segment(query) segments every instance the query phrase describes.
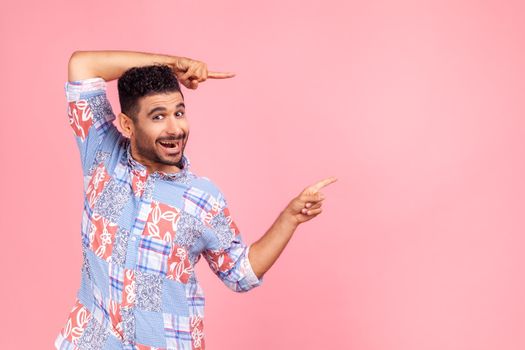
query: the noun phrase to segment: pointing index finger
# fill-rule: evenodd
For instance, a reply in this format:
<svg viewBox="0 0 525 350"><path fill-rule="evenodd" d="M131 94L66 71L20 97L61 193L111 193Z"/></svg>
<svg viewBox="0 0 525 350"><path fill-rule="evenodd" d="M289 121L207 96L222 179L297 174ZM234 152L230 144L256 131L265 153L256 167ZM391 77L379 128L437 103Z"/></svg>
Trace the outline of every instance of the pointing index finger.
<svg viewBox="0 0 525 350"><path fill-rule="evenodd" d="M337 179L336 177L330 177L325 179L324 179L311 186L310 185L310 190L314 192L317 192L324 187L338 180Z"/></svg>
<svg viewBox="0 0 525 350"><path fill-rule="evenodd" d="M229 72L210 72L212 71L208 72L208 78L215 79L224 79L231 78L235 76L235 73Z"/></svg>

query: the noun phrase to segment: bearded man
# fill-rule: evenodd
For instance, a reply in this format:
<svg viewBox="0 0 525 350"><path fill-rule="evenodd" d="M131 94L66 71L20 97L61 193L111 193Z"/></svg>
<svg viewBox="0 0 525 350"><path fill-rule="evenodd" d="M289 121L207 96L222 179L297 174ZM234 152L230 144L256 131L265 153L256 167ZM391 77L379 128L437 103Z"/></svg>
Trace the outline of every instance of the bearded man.
<svg viewBox="0 0 525 350"><path fill-rule="evenodd" d="M205 63L183 57L124 51L74 52L69 61L68 81L65 85L69 120L79 149L84 180L84 206L81 230L83 262L81 270L81 285L66 323L55 341L56 349L204 349L205 344L203 331L204 295L194 273L194 266L203 256L213 271L228 287L237 292L245 292L261 284L263 276L277 259L299 225L319 215L324 197L320 190L337 179L330 177L306 188L286 206L269 229L253 244L246 246L232 217L224 195L211 180L191 172L189 159L184 153L190 132L184 99L179 83L192 90L208 79L226 79L234 76L230 73L209 72ZM106 95L106 82L117 79L121 113L117 116L122 133L112 124L116 118Z"/></svg>

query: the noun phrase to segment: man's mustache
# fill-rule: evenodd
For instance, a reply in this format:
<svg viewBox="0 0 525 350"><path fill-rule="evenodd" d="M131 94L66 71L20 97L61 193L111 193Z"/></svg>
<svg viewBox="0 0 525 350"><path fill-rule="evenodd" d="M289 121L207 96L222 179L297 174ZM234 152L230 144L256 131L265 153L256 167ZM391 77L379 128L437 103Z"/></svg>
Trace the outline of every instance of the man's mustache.
<svg viewBox="0 0 525 350"><path fill-rule="evenodd" d="M166 142L175 141L184 140L186 136L186 134L185 133L178 136L166 138L157 139L158 142Z"/></svg>

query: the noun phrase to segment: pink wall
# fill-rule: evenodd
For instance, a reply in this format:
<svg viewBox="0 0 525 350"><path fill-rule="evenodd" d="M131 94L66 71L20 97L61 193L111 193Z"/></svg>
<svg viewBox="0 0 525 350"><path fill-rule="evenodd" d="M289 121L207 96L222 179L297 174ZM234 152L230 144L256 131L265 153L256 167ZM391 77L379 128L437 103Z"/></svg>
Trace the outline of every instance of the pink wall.
<svg viewBox="0 0 525 350"><path fill-rule="evenodd" d="M1 327L0 348L49 350L72 305L80 276L80 226L82 199L80 163L66 115L63 87L68 57L76 49L124 49L179 54L208 61L210 68L235 71L239 76L229 81L213 81L186 95L192 133L187 149L195 171L214 180L224 190L246 241L251 242L264 232L289 199L312 182L335 174L340 180L326 189L325 213L301 227L280 260L267 275L264 286L242 296L228 291L202 263L198 271L208 297L206 321L207 345L211 349L493 350L525 349L525 212L525 103L525 29L523 1L263 1L56 1L13 1L0 10L2 126L0 132L2 250L0 255L1 283L0 293ZM115 112L119 112L115 84L109 85Z"/></svg>

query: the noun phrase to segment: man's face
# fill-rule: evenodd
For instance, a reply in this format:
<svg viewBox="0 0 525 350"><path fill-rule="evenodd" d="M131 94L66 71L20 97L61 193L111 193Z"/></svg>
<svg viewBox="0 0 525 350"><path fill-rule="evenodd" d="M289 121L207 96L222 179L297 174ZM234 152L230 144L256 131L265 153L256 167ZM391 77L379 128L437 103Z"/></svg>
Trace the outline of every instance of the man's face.
<svg viewBox="0 0 525 350"><path fill-rule="evenodd" d="M134 159L143 164L151 171L178 172L182 166L182 157L187 140L189 136L189 125L186 118L184 101L181 93L177 92L164 93L146 96L139 99L139 111L136 119L132 124L130 136L131 146L131 152Z"/></svg>

